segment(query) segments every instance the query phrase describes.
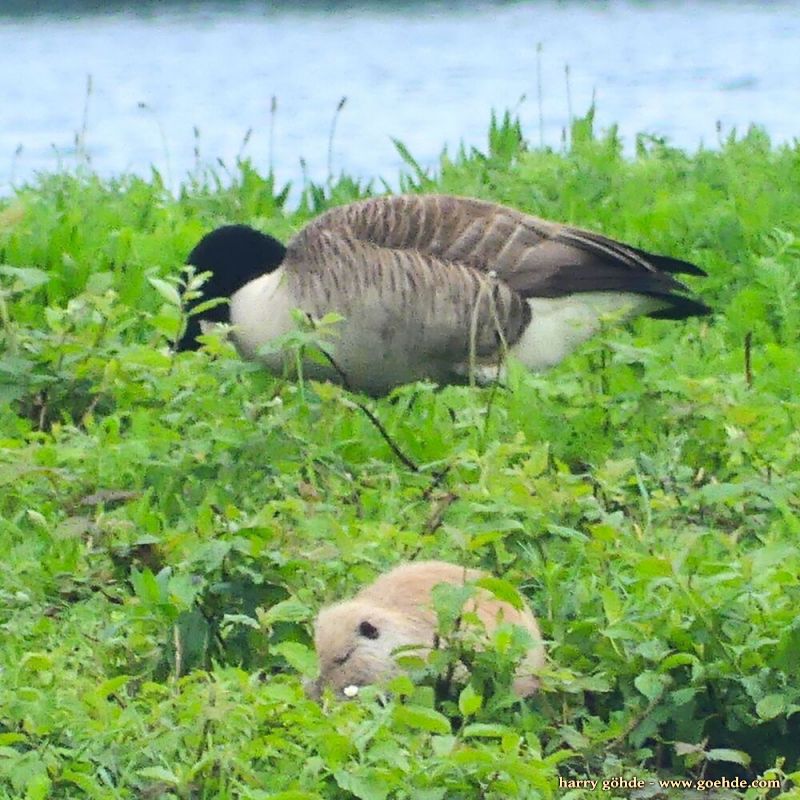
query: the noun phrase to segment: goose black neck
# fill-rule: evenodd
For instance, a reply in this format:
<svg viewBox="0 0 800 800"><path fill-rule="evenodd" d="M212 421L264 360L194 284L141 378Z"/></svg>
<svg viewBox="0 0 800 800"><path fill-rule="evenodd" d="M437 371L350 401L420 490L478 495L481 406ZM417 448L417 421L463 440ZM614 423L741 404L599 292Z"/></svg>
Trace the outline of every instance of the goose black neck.
<svg viewBox="0 0 800 800"><path fill-rule="evenodd" d="M229 225L218 228L204 236L189 254L186 263L194 266L197 272L209 272L210 276L203 286L203 296L190 304L189 310L203 300L214 298L228 298L251 281L278 268L285 257L286 249L281 242L246 225ZM178 346L179 350L196 349L199 345L195 339L201 332L200 321L230 322L228 303L215 306L199 315L190 316L187 322L187 329Z"/></svg>

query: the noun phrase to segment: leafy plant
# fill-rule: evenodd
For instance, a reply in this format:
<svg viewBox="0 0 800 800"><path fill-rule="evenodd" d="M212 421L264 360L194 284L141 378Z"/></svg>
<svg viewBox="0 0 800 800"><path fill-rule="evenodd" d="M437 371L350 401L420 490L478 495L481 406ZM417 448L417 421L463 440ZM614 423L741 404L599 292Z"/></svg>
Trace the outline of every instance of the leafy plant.
<svg viewBox="0 0 800 800"><path fill-rule="evenodd" d="M562 796L559 780L598 779L599 789L570 788L567 797L629 797L612 778L642 777L652 798L673 792L658 779L771 778L783 788L736 788L743 797L797 797L800 780L800 685L797 680L800 522L799 286L800 166L798 146L773 146L758 128L697 153L684 153L653 137L639 137L634 157L626 156L615 130L598 134L591 114L576 120L565 151L531 148L512 114L492 117L487 151L444 154L438 172L424 170L401 145L404 190L448 192L492 199L696 262L710 274L692 285L716 311L714 318L671 324L646 319L605 332L547 375L531 375L511 365L507 389L405 387L368 407L382 431L344 388L271 376L239 359L223 335L209 334L199 352L175 354L187 300L201 279L182 270L186 254L208 228L243 220L285 239L324 208L371 194L373 186L345 177L303 187L298 209L287 208L288 190L244 160L227 173L200 169L173 198L159 177L102 179L84 171L41 176L0 204L0 798L413 798ZM309 624L320 605L346 595L402 559L436 557L484 568L519 589L541 619L550 660L539 695L521 705L506 690L522 643L504 630L487 651L443 650L396 684L390 698L364 691L356 702L318 705L304 698L302 680L315 672ZM303 356L325 347L336 320L302 327L285 346ZM435 689L452 656L472 667Z"/></svg>

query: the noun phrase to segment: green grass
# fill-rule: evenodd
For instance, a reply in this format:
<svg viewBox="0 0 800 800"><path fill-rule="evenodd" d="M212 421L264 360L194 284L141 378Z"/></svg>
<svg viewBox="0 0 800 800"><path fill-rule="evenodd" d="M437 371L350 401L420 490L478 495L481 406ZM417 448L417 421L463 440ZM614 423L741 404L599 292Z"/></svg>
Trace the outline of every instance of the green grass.
<svg viewBox="0 0 800 800"><path fill-rule="evenodd" d="M175 199L158 177L105 180L85 173L42 175L0 206L0 318L0 798L380 798L631 797L630 789L565 790L558 779L780 777L785 799L800 793L800 590L800 345L800 145L776 147L758 130L691 155L642 137L633 158L625 158L615 133L595 135L590 116L575 123L567 152L528 150L514 119L493 120L487 151L444 155L437 175L426 175L407 153L403 190L450 192L496 200L699 263L710 275L691 284L717 313L678 324L646 320L608 331L547 375L512 373L508 390L410 387L369 405L419 471L404 467L347 392L331 385L286 383L238 360L230 345L213 338L203 353L171 354L182 316L173 286L187 252L204 232L223 222L249 222L284 239L320 210L380 190L343 177L327 186L306 186L298 209L286 208L286 193L243 161L228 184L210 173L193 176ZM550 667L538 697L521 707L481 661L467 690L436 694L424 668L417 686L401 680L392 699L316 705L304 698L301 680L315 673L309 626L319 605L346 595L401 559L440 557L487 569L519 587L539 617L549 645ZM509 677L509 642L500 638L493 657ZM780 792L750 788L744 797L776 797Z"/></svg>

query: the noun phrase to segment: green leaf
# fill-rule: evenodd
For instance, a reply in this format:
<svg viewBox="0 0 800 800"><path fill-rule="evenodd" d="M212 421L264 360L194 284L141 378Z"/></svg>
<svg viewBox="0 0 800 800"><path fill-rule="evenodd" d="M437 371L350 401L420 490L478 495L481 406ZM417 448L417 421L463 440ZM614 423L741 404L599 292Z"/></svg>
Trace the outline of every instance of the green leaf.
<svg viewBox="0 0 800 800"><path fill-rule="evenodd" d="M137 774L142 777L163 782L175 786L180 785L180 778L173 772L165 767L153 766L139 769Z"/></svg>
<svg viewBox="0 0 800 800"><path fill-rule="evenodd" d="M26 789L25 800L47 800L52 783L49 777L43 774L38 774L29 780Z"/></svg>
<svg viewBox="0 0 800 800"><path fill-rule="evenodd" d="M50 655L46 653L37 652L31 652L24 655L20 662L20 667L31 672L41 672L53 669L53 661Z"/></svg>
<svg viewBox="0 0 800 800"><path fill-rule="evenodd" d="M775 718L784 713L786 709L786 699L783 695L777 694L770 694L759 700L755 707L758 715L761 719L768 720Z"/></svg>
<svg viewBox="0 0 800 800"><path fill-rule="evenodd" d="M673 704L679 706L691 701L698 693L698 689L695 687L684 687L684 688L673 691L670 695Z"/></svg>
<svg viewBox="0 0 800 800"><path fill-rule="evenodd" d="M471 684L468 684L460 693L458 703L460 712L465 716L470 716L476 713L481 708L483 701L483 697L475 691Z"/></svg>
<svg viewBox="0 0 800 800"><path fill-rule="evenodd" d="M229 302L227 298L210 298L212 299L205 300L193 306L189 312L189 316L195 316L200 315L211 309Z"/></svg>
<svg viewBox="0 0 800 800"><path fill-rule="evenodd" d="M27 741L27 737L23 734L14 732L5 732L0 734L0 746L4 746L23 742Z"/></svg>
<svg viewBox="0 0 800 800"><path fill-rule="evenodd" d="M419 706L398 705L394 707L393 716L395 721L413 728L439 734L449 734L451 730L450 722L445 716L435 710Z"/></svg>
<svg viewBox="0 0 800 800"><path fill-rule="evenodd" d="M452 753L458 742L458 737L451 735L443 735L439 736L435 735L431 737L431 747L436 756L440 758L447 756Z"/></svg>
<svg viewBox="0 0 800 800"><path fill-rule="evenodd" d="M261 628L258 621L247 615L243 614L225 614L223 618L223 625L241 625L256 630L260 630Z"/></svg>
<svg viewBox="0 0 800 800"><path fill-rule="evenodd" d="M181 307L181 296L176 286L168 281L154 277L148 277L148 281L163 299L172 306Z"/></svg>
<svg viewBox="0 0 800 800"><path fill-rule="evenodd" d="M270 627L275 623L280 621L287 622L301 622L310 619L313 615L312 610L306 605L295 598L289 598L279 602L265 610L257 609L258 622L263 627Z"/></svg>
<svg viewBox="0 0 800 800"><path fill-rule="evenodd" d="M158 604L166 600L165 595L156 577L150 569L145 569L141 571L134 568L131 571L131 583L138 598L150 604Z"/></svg>
<svg viewBox="0 0 800 800"><path fill-rule="evenodd" d="M518 590L511 584L503 579L492 576L487 576L476 581L476 585L487 590L499 600L508 603L517 610L523 609L525 604Z"/></svg>
<svg viewBox="0 0 800 800"><path fill-rule="evenodd" d="M91 797L101 797L98 784L91 778L73 769L65 769L60 776L60 780L72 783L79 787Z"/></svg>
<svg viewBox="0 0 800 800"><path fill-rule="evenodd" d="M316 654L314 650L298 642L286 641L277 644L272 647L272 651L282 656L295 669L303 676L309 677L315 674L318 670L318 664Z"/></svg>
<svg viewBox="0 0 800 800"><path fill-rule="evenodd" d="M622 615L622 604L617 594L610 589L604 589L601 594L604 609L609 625L613 625L619 621Z"/></svg>
<svg viewBox="0 0 800 800"><path fill-rule="evenodd" d="M458 585L443 583L433 587L432 593L433 605L439 619L440 625L445 632L449 632L453 627L458 619L467 600L475 595L475 587L468 585Z"/></svg>
<svg viewBox="0 0 800 800"><path fill-rule="evenodd" d="M37 268L29 267L16 267L9 265L0 265L0 274L5 275L14 279L11 288L11 292L19 292L34 289L47 283L52 279L49 273Z"/></svg>
<svg viewBox="0 0 800 800"><path fill-rule="evenodd" d="M689 653L674 653L664 658L659 665L659 670L665 672L676 667L697 664L698 660L697 656Z"/></svg>
<svg viewBox="0 0 800 800"><path fill-rule="evenodd" d="M667 675L649 671L640 674L634 680L634 685L648 700L653 701L657 699L671 682L671 678Z"/></svg>
<svg viewBox="0 0 800 800"><path fill-rule="evenodd" d="M494 738L499 739L511 732L507 726L495 724L474 723L466 725L462 731L463 738Z"/></svg>
<svg viewBox="0 0 800 800"><path fill-rule="evenodd" d="M413 682L407 674L401 673L390 680L386 685L387 690L394 695L401 696L408 696L414 694L416 688ZM403 663L398 660L398 663L405 667ZM419 664L420 667L424 666L424 662Z"/></svg>
<svg viewBox="0 0 800 800"><path fill-rule="evenodd" d="M391 788L379 774L354 774L349 771L339 770L334 773L334 778L341 789L350 793L360 800L384 800L389 794Z"/></svg>
<svg viewBox="0 0 800 800"><path fill-rule="evenodd" d="M115 694L131 680L133 676L125 675L119 675L101 682L93 692L97 697L106 698L113 694Z"/></svg>
<svg viewBox="0 0 800 800"><path fill-rule="evenodd" d="M705 755L708 760L715 761L721 761L737 763L746 767L750 765L751 757L745 752L737 750L722 748L717 748L706 751Z"/></svg>

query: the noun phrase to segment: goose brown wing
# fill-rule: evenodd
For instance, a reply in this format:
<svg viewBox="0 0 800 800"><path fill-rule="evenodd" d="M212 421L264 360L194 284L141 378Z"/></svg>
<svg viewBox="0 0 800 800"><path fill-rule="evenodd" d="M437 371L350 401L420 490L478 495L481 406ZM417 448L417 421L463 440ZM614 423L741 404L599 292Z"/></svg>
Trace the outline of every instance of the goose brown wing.
<svg viewBox="0 0 800 800"><path fill-rule="evenodd" d="M653 254L588 231L547 221L504 206L474 199L441 195L409 195L375 198L334 209L314 220L312 228L337 230L351 238L402 251L411 251L436 257L447 265L460 264L485 273L493 269L500 281L524 297L552 298L574 293L604 291L641 293L665 300L665 307L651 315L678 318L710 311L705 305L687 296L688 288L674 277L675 273L703 275L703 271L688 262Z"/></svg>
<svg viewBox="0 0 800 800"><path fill-rule="evenodd" d="M364 325L363 336L374 334L376 348L395 337L402 337L405 351L453 362L465 361L471 354L489 359L498 353L504 340L509 345L517 341L530 320L530 308L519 294L484 271L417 250L378 243L365 236L358 237L344 225L324 226L315 221L300 232L289 244L283 266L291 292L304 310L316 316L332 311L342 314L351 326Z"/></svg>

